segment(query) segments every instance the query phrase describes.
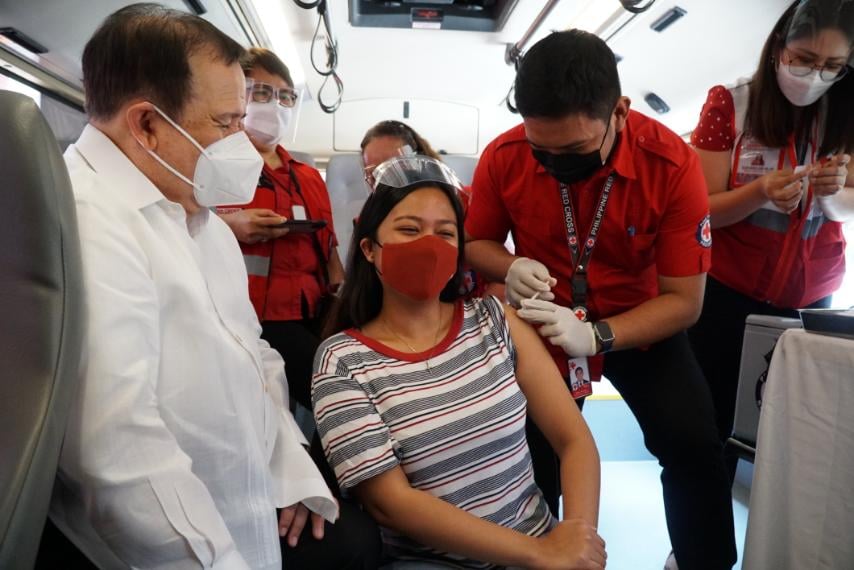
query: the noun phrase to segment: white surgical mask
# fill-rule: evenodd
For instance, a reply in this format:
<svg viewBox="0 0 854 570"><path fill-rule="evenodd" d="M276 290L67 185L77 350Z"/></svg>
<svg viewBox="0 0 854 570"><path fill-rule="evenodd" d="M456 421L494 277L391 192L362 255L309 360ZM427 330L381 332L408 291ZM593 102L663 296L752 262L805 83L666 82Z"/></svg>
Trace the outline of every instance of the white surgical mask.
<svg viewBox="0 0 854 570"><path fill-rule="evenodd" d="M147 152L165 168L183 181L193 187L194 196L199 205L209 207L231 204L235 205L246 204L253 199L264 161L242 130L218 140L204 148L181 127L156 106L155 110L169 123L194 145L201 153L196 163L193 180L189 179L151 150L146 148Z"/></svg>
<svg viewBox="0 0 854 570"><path fill-rule="evenodd" d="M247 132L259 143L266 146L273 146L279 143L285 135L290 122L293 109L281 106L275 99L266 103L252 102L248 103L244 125Z"/></svg>
<svg viewBox="0 0 854 570"><path fill-rule="evenodd" d="M824 81L820 78L819 71L814 69L807 75L800 77L793 75L790 71L788 65L778 64L777 69L777 79L779 87L787 99L794 105L800 107L808 106L816 101L829 90L833 83Z"/></svg>

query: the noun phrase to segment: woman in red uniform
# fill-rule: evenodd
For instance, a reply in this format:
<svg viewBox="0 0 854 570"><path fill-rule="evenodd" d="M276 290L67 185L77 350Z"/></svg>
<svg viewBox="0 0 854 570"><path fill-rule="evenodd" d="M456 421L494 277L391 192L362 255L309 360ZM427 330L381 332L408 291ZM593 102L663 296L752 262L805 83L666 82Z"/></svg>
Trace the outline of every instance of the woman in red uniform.
<svg viewBox="0 0 854 570"><path fill-rule="evenodd" d="M405 153L403 149L408 146L411 153L428 156L437 160L441 160L440 156L431 146L427 140L422 137L413 129L404 123L396 120L386 120L378 123L369 129L365 134L361 143L362 159L366 182L371 189L375 186L372 174L374 168L389 159Z"/></svg>
<svg viewBox="0 0 854 570"><path fill-rule="evenodd" d="M247 78L248 94L245 129L251 141L264 159L265 163L253 201L230 212L219 211L239 240L249 275L250 297L263 328L262 336L284 357L291 397L311 410L309 390L313 357L319 342L320 318L326 298L337 288L343 277L343 270L337 252L330 202L325 184L317 170L292 158L280 142L285 132L297 96L288 69L276 55L267 49L251 48L241 63ZM325 226L313 231L278 227L286 220L314 220Z"/></svg>
<svg viewBox="0 0 854 570"><path fill-rule="evenodd" d="M730 89L718 85L711 89L691 141L701 159L710 197L713 255L701 318L688 334L713 393L721 438L731 434L745 321L749 313L796 317L798 308L829 306L831 294L839 287L844 273L844 240L840 224L854 215L854 169L849 168L850 154L854 148L854 75L848 66L854 43L854 2L847 0L806 0L793 3L778 21L764 46L757 71L749 82Z"/></svg>

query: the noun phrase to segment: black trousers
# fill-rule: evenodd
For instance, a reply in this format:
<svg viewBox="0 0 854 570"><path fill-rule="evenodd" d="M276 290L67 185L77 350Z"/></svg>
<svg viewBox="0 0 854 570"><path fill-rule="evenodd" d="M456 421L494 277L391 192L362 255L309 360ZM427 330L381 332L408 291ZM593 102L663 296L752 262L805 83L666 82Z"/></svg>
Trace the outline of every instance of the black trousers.
<svg viewBox="0 0 854 570"><path fill-rule="evenodd" d="M34 566L34 570L52 570L63 568L78 570L97 570L96 566L56 527L48 517L43 530L37 558Z"/></svg>
<svg viewBox="0 0 854 570"><path fill-rule="evenodd" d="M710 569L730 569L736 561L736 555L730 485L724 462L721 442L718 437L710 392L683 332L643 350L634 349L610 353L605 356L604 374L619 391L640 425L647 449L657 458L662 468L662 482L666 520L672 546L681 570ZM554 474L554 458L550 462L541 451L532 451L535 473ZM540 480L548 481L549 475L543 475ZM543 444L533 439L535 446Z"/></svg>
<svg viewBox="0 0 854 570"><path fill-rule="evenodd" d="M730 481L725 467L720 439L718 438L711 395L685 333L679 333L644 350L634 349L609 353L605 359L604 373L621 394L640 425L647 449L657 458L662 468L661 476L666 520L675 556L681 570L731 568L737 557L735 545Z"/></svg>
<svg viewBox="0 0 854 570"><path fill-rule="evenodd" d="M325 523L323 540L317 540L312 536L310 521L307 521L296 547L291 549L284 537L281 541L283 567L290 570L373 570L379 567L382 548L382 544L378 526L371 517L354 503L339 499L340 509L340 517L335 524Z"/></svg>
<svg viewBox="0 0 854 570"><path fill-rule="evenodd" d="M703 311L699 320L688 332L691 345L710 388L716 412L717 427L721 440L725 441L732 432L746 317L751 314L758 314L798 318L798 311L791 309L782 309L746 296L724 285L711 277L707 277ZM829 307L831 298L827 297L812 304L809 308Z"/></svg>
<svg viewBox="0 0 854 570"><path fill-rule="evenodd" d="M320 343L319 334L321 325L319 319L304 319L291 321L268 321L262 322L262 338L270 343L271 347L280 353L285 362L286 373L291 397L309 410L312 410L310 388L314 355Z"/></svg>

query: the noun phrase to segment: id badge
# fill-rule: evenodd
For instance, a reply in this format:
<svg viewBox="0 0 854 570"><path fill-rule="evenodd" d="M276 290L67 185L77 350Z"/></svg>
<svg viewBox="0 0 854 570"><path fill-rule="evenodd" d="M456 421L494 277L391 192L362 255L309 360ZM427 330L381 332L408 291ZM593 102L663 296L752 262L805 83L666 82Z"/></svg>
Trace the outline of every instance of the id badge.
<svg viewBox="0 0 854 570"><path fill-rule="evenodd" d="M576 399L592 395L591 375L587 357L569 359L568 363L569 371L569 381L570 391L573 398Z"/></svg>
<svg viewBox="0 0 854 570"><path fill-rule="evenodd" d="M302 221L307 219L306 215L306 211L303 205L292 205L292 220Z"/></svg>
<svg viewBox="0 0 854 570"><path fill-rule="evenodd" d="M777 149L770 149L746 136L742 143L742 149L739 158L736 174L736 183L739 185L744 185L768 173L777 169L780 151Z"/></svg>

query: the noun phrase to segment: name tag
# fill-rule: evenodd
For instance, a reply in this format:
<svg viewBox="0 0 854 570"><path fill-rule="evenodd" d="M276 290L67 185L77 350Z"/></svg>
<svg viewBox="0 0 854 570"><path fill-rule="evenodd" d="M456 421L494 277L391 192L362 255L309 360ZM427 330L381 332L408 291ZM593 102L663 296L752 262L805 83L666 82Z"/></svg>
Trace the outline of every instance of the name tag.
<svg viewBox="0 0 854 570"><path fill-rule="evenodd" d="M591 376L587 358L584 357L569 359L568 363L569 371L569 382L571 395L575 400L592 394Z"/></svg>
<svg viewBox="0 0 854 570"><path fill-rule="evenodd" d="M736 175L736 183L739 185L744 185L761 176L777 169L780 151L777 149L770 149L757 145L751 143L748 141L743 144Z"/></svg>
<svg viewBox="0 0 854 570"><path fill-rule="evenodd" d="M307 219L306 215L306 211L304 207L300 205L292 205L292 220L305 220Z"/></svg>

